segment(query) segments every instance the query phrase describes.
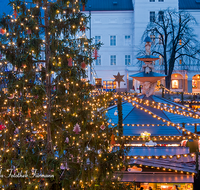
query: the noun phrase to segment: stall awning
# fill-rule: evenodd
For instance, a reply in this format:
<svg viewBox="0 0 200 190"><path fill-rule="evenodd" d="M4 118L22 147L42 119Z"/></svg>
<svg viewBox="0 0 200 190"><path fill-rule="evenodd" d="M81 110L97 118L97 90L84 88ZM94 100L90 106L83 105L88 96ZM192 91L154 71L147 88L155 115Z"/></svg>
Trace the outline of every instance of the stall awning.
<svg viewBox="0 0 200 190"><path fill-rule="evenodd" d="M134 182L157 183L194 183L194 179L192 175L181 174L171 173L124 173L121 181L126 182Z"/></svg>

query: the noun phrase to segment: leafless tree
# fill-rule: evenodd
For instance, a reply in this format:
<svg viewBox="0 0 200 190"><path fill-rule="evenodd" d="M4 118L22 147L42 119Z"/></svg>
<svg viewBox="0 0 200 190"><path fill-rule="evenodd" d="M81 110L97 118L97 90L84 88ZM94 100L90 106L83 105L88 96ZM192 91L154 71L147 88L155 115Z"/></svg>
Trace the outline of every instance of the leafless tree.
<svg viewBox="0 0 200 190"><path fill-rule="evenodd" d="M164 66L164 71L166 76L165 82L166 88L170 89L171 80L171 76L176 65L180 64L188 66L187 68L193 64L197 64L198 66L199 60L199 55L200 49L199 42L196 35L194 33L194 28L197 24L195 19L191 14L182 11L178 12L168 9L167 10L161 11L158 14L148 25L143 35L143 40L149 33L152 40L152 54L159 57L163 60L162 63Z"/></svg>

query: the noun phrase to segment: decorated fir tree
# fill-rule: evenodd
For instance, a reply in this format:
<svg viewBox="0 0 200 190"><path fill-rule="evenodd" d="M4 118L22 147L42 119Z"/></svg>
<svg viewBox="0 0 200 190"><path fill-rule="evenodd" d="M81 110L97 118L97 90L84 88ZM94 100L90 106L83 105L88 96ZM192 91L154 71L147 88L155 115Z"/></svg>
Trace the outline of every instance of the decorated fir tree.
<svg viewBox="0 0 200 190"><path fill-rule="evenodd" d="M115 172L124 168L124 156L126 151L123 147L111 149L117 141L122 143L117 129L108 127L106 116L106 111L109 95L91 95L93 87L86 79L87 66L92 63L91 53L98 47L92 43L92 39L88 39L85 35L88 18L80 10L80 6L85 6L86 1L70 0L34 0L30 1L22 0L12 0L9 5L13 7L13 15L4 15L1 21L0 49L2 56L1 65L1 95L0 120L1 124L0 135L0 164L2 176L0 186L5 189L82 189L121 189L122 185L114 179Z"/></svg>

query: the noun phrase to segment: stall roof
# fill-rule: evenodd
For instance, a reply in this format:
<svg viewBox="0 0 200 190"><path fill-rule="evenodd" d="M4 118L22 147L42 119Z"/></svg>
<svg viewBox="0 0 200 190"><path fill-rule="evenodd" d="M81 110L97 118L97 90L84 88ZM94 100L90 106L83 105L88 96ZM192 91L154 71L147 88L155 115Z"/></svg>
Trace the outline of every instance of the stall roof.
<svg viewBox="0 0 200 190"><path fill-rule="evenodd" d="M133 5L132 0L88 0L86 4L85 9L87 11L91 11L89 10L94 11L119 11L123 10L121 11L133 10Z"/></svg>
<svg viewBox="0 0 200 190"><path fill-rule="evenodd" d="M190 152L188 147L132 147L129 152L128 155L131 156L165 156L170 155L174 156L172 155L189 154Z"/></svg>
<svg viewBox="0 0 200 190"><path fill-rule="evenodd" d="M179 9L200 9L200 1L198 0L179 0Z"/></svg>

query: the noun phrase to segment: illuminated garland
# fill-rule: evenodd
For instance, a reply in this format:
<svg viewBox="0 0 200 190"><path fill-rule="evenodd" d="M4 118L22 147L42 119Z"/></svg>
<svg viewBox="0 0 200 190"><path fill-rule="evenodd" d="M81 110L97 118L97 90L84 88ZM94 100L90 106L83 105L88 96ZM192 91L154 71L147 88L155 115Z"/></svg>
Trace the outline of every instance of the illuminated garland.
<svg viewBox="0 0 200 190"><path fill-rule="evenodd" d="M190 153L188 154L183 154L171 155L167 155L153 156L142 156L138 155L132 156L126 156L127 161L128 160L133 159L146 159L144 158L153 159L169 159L167 158L171 159L175 158L180 159L182 156L183 158L186 157L190 156L191 158L195 158L196 154L195 156L195 153Z"/></svg>
<svg viewBox="0 0 200 190"><path fill-rule="evenodd" d="M200 136L196 134L191 132L188 130L187 130L184 128L170 121L168 121L157 115L148 110L149 109L144 108L141 106L137 104L135 107L141 110L147 110L145 111L149 113L147 114L149 114L154 118L159 119L157 120L162 120L163 122L167 122L167 124L171 124L170 125L177 128L178 129L184 131L182 132L186 132L187 135L191 135L192 133L193 137L193 138L197 138L197 136L200 140ZM192 138L192 136L189 136L189 138ZM134 103L133 107L135 105Z"/></svg>
<svg viewBox="0 0 200 190"><path fill-rule="evenodd" d="M192 110L191 108L187 108L179 106L167 104L165 103L161 103L153 101L146 100L135 97L134 98L128 97L123 98L126 100L128 99L134 101L138 103L141 103L147 106L149 106L153 108L166 111L171 113L185 116L190 117L197 119L199 119L200 117L200 115L197 114L192 112L192 111L196 112L198 110ZM177 110L180 109L182 110ZM172 109L173 108L175 109Z"/></svg>
<svg viewBox="0 0 200 190"><path fill-rule="evenodd" d="M162 90L163 89L172 94L179 94L192 95L200 95L200 93L197 93L193 92L195 93L181 92L176 92L172 91L161 85L159 86Z"/></svg>
<svg viewBox="0 0 200 190"><path fill-rule="evenodd" d="M155 169L160 170L163 172L163 171L168 172L166 171L178 173L184 174L183 173L190 175L193 175L194 176L196 172L194 173L195 172L190 172L182 170L176 170L169 168L161 167L151 166L143 164L139 164L135 163L134 164L130 164L129 167L132 165L134 166L134 165L138 166L142 168L142 167Z"/></svg>

